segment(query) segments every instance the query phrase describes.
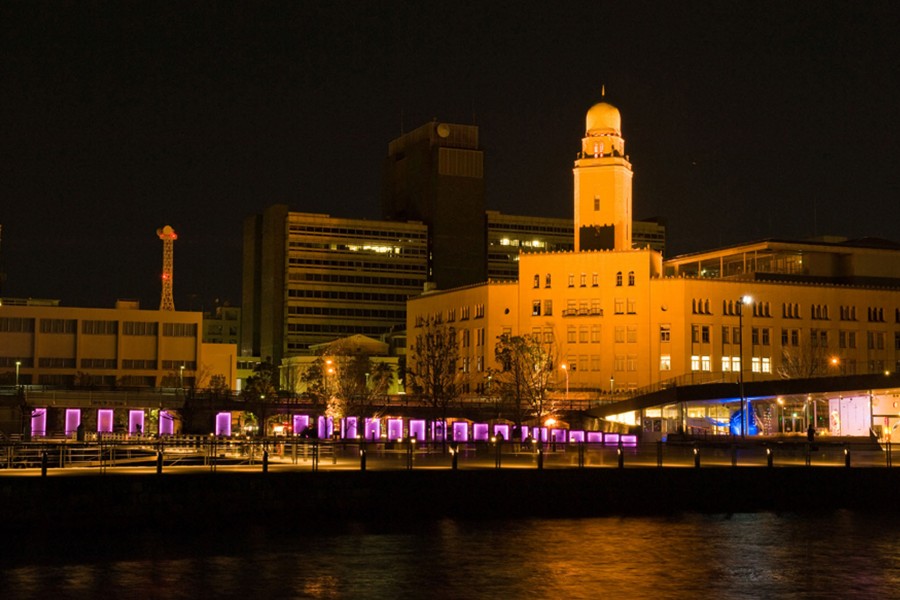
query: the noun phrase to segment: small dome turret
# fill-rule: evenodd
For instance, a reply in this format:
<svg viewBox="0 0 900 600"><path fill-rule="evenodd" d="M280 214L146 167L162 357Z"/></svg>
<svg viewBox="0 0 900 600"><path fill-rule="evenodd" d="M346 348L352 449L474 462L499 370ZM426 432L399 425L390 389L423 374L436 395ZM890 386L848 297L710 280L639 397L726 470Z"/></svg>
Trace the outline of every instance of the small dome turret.
<svg viewBox="0 0 900 600"><path fill-rule="evenodd" d="M613 106L605 102L601 102L592 106L587 113L586 118L586 137L612 134L617 136L621 136L621 118L619 110Z"/></svg>

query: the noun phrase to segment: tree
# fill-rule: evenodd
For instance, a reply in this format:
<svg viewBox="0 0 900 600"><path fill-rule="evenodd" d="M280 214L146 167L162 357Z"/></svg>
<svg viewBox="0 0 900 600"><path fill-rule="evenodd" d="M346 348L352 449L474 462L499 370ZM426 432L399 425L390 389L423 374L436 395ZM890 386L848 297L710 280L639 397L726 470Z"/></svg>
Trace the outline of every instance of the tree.
<svg viewBox="0 0 900 600"><path fill-rule="evenodd" d="M422 396L428 404L440 414L446 433L446 422L448 406L458 393L458 379L457 364L459 352L455 328L428 319L425 323L422 332L416 335L415 342L409 349L409 359L411 364L407 365L407 379L415 393Z"/></svg>
<svg viewBox="0 0 900 600"><path fill-rule="evenodd" d="M553 342L542 342L540 337L527 334L520 336L501 336L495 346L495 357L502 369L491 377L493 384L499 387L499 392L506 405L510 407L515 423L520 426L526 416L534 416L540 424L556 410L555 402L547 395L555 383L556 375L554 367L556 354Z"/></svg>
<svg viewBox="0 0 900 600"><path fill-rule="evenodd" d="M828 375L830 363L827 348L822 344L823 340L818 338L814 339L815 331L810 336L805 338L799 346L790 347L785 345L782 350L782 360L777 372L783 379L818 377Z"/></svg>

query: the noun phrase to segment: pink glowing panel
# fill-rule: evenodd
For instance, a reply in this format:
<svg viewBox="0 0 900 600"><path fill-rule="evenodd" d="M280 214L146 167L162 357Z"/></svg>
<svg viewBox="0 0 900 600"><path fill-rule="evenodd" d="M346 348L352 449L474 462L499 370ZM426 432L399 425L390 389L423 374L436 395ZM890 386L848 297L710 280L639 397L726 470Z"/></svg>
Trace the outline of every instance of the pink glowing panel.
<svg viewBox="0 0 900 600"><path fill-rule="evenodd" d="M133 435L141 435L144 431L144 417L145 419L144 411L140 410L129 410L129 433Z"/></svg>
<svg viewBox="0 0 900 600"><path fill-rule="evenodd" d="M493 435L499 439L508 440L510 439L510 426L507 424L495 424L493 428Z"/></svg>
<svg viewBox="0 0 900 600"><path fill-rule="evenodd" d="M294 434L299 435L303 434L309 427L310 419L309 415L293 415L292 420L292 425Z"/></svg>
<svg viewBox="0 0 900 600"><path fill-rule="evenodd" d="M426 431L426 424L425 420L410 420L409 425L409 431L410 437L415 439L420 442L425 441Z"/></svg>
<svg viewBox="0 0 900 600"><path fill-rule="evenodd" d="M353 439L357 438L358 434L358 417L345 417L342 429L343 439Z"/></svg>
<svg viewBox="0 0 900 600"><path fill-rule="evenodd" d="M629 434L627 435L622 435L621 440L622 444L628 446L637 446L637 435Z"/></svg>
<svg viewBox="0 0 900 600"><path fill-rule="evenodd" d="M174 418L172 414L162 409L159 414L159 435L174 435Z"/></svg>
<svg viewBox="0 0 900 600"><path fill-rule="evenodd" d="M454 441L461 442L467 442L469 437L468 424L465 422L457 421L452 424L452 436Z"/></svg>
<svg viewBox="0 0 900 600"><path fill-rule="evenodd" d="M398 418L396 419L388 419L387 424L388 438L391 440L395 440L403 438L403 420Z"/></svg>
<svg viewBox="0 0 900 600"><path fill-rule="evenodd" d="M620 435L617 433L604 433L604 444L609 445L617 445L620 440Z"/></svg>
<svg viewBox="0 0 900 600"><path fill-rule="evenodd" d="M97 416L97 429L98 433L110 433L113 431L114 423L114 411L110 409L99 409Z"/></svg>
<svg viewBox="0 0 900 600"><path fill-rule="evenodd" d="M317 422L317 434L319 439L326 439L331 437L333 433L333 417L319 416Z"/></svg>
<svg viewBox="0 0 900 600"><path fill-rule="evenodd" d="M529 428L527 427L520 427L519 429L521 441L526 441L529 436Z"/></svg>
<svg viewBox="0 0 900 600"><path fill-rule="evenodd" d="M431 423L432 440L440 441L445 439L444 432L444 423L437 421Z"/></svg>
<svg viewBox="0 0 900 600"><path fill-rule="evenodd" d="M551 441L558 443L566 443L566 436L567 430L563 429L552 429L550 431Z"/></svg>
<svg viewBox="0 0 900 600"><path fill-rule="evenodd" d="M31 436L46 436L46 416L47 408L35 408L32 413L31 422Z"/></svg>
<svg viewBox="0 0 900 600"><path fill-rule="evenodd" d="M215 432L216 436L231 436L231 429L232 417L230 412L221 412L216 415L215 424Z"/></svg>
<svg viewBox="0 0 900 600"><path fill-rule="evenodd" d="M65 435L70 436L76 434L81 421L81 409L67 409L65 415Z"/></svg>
<svg viewBox="0 0 900 600"><path fill-rule="evenodd" d="M487 441L489 437L489 429L488 424L484 423L478 423L473 425L473 439L476 441Z"/></svg>
<svg viewBox="0 0 900 600"><path fill-rule="evenodd" d="M603 443L603 432L596 432L592 431L587 433L587 443Z"/></svg>
<svg viewBox="0 0 900 600"><path fill-rule="evenodd" d="M532 427L532 435L533 439L542 441L543 442L548 442L548 431L546 427L539 428L537 427Z"/></svg>
<svg viewBox="0 0 900 600"><path fill-rule="evenodd" d="M371 418L365 418L364 436L366 440L379 440L381 432L381 424L379 419Z"/></svg>
<svg viewBox="0 0 900 600"><path fill-rule="evenodd" d="M585 432L580 430L573 430L569 432L569 441L572 443L583 443L585 440Z"/></svg>

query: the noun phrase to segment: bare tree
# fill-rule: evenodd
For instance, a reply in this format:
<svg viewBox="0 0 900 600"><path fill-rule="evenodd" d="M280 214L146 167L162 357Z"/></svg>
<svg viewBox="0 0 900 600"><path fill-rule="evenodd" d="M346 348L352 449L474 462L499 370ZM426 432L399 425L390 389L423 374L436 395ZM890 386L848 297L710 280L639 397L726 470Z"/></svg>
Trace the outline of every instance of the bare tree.
<svg viewBox="0 0 900 600"><path fill-rule="evenodd" d="M818 377L828 375L828 370L830 365L829 354L823 340L818 338L814 339L815 331L810 336L806 337L799 346L783 346L782 351L782 357L778 372L782 379Z"/></svg>
<svg viewBox="0 0 900 600"><path fill-rule="evenodd" d="M522 336L501 336L495 347L495 356L502 369L493 376L492 380L500 389L500 393L510 408L516 424L520 426L525 417L533 415L541 424L545 417L550 415L556 410L556 403L548 394L555 382L556 374L554 369L556 350L553 342L542 342L539 337L526 334Z"/></svg>
<svg viewBox="0 0 900 600"><path fill-rule="evenodd" d="M446 420L449 403L458 396L458 377L457 366L459 350L455 328L429 320L425 324L422 332L416 335L415 342L409 349L409 361L406 372L408 381L415 393L422 396L429 405L439 413L446 433Z"/></svg>

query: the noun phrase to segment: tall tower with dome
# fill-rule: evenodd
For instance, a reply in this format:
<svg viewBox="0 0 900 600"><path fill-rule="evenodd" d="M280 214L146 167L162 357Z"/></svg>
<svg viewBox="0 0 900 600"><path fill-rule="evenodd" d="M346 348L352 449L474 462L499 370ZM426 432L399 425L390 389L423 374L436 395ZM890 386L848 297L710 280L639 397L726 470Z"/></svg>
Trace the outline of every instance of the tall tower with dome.
<svg viewBox="0 0 900 600"><path fill-rule="evenodd" d="M587 111L585 134L574 167L574 214L575 250L632 250L632 167L625 154L619 110L602 100Z"/></svg>

